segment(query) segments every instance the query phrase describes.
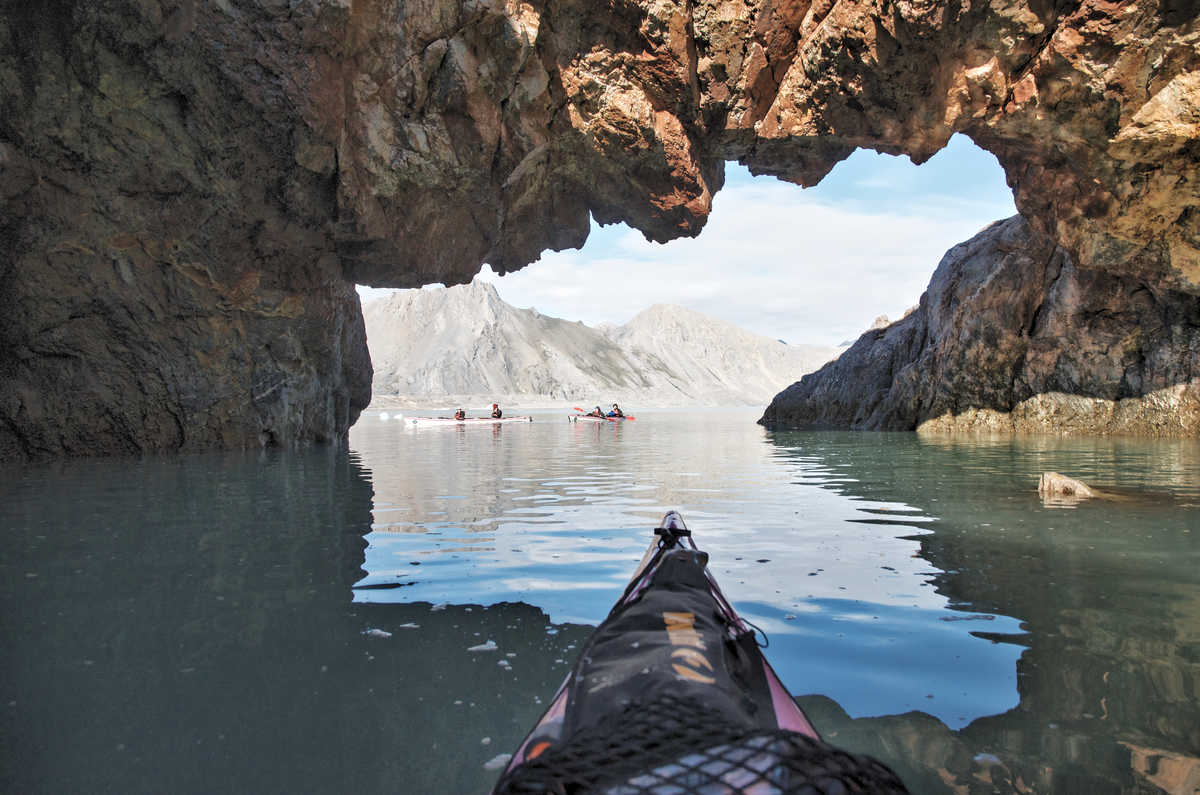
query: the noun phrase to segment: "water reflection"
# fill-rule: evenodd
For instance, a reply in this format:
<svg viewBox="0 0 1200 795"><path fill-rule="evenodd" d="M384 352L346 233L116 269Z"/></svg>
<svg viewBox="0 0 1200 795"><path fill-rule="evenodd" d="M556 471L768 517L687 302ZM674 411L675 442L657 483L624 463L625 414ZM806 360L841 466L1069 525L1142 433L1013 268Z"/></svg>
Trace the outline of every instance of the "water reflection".
<svg viewBox="0 0 1200 795"><path fill-rule="evenodd" d="M127 462L79 462L33 470L0 482L0 605L4 642L0 647L0 788L7 792L485 792L495 774L482 766L500 751L513 747L542 708L536 700L555 689L586 627L551 627L544 613L524 605L454 606L434 611L429 604L353 605L349 588L363 576L363 535L371 526L371 475L354 457L332 451L292 454L200 456ZM498 652L472 656L466 648L494 639Z"/></svg>
<svg viewBox="0 0 1200 795"><path fill-rule="evenodd" d="M68 463L0 477L0 738L0 786L6 791L231 791L482 792L496 776L484 763L515 746L560 681L588 627L603 616L645 544L646 530L669 507L681 508L710 551L727 594L771 635L770 659L799 694L818 725L837 742L887 758L917 791L1191 791L1200 745L1200 586L1196 585L1200 456L1193 443L1108 440L930 439L907 434L769 433L741 416L715 414L695 420L670 415L629 426L574 426L542 419L530 426L410 432L366 418L355 430L353 450ZM1043 508L1033 487L1045 468L1064 472L1131 499L1052 511ZM490 639L496 652L467 652Z"/></svg>
<svg viewBox="0 0 1200 795"><path fill-rule="evenodd" d="M1194 792L1200 782L1200 598L1196 444L1190 441L933 438L878 434L854 443L834 435L775 433L771 439L784 456L818 456L836 477L831 487L853 497L904 501L938 518L933 533L916 537L921 556L938 569L931 582L959 611L1017 616L1026 632L1021 638L980 636L1028 646L1016 665L1019 706L954 731L923 712L853 720L836 704L819 696L802 699L817 725L842 744L886 758L915 791L1084 792L1142 792L1151 784L1170 792ZM1089 483L1129 495L1122 503L1084 502L1072 511L1046 511L1033 491L1039 471L1069 471ZM871 455L876 445L888 445L890 456Z"/></svg>

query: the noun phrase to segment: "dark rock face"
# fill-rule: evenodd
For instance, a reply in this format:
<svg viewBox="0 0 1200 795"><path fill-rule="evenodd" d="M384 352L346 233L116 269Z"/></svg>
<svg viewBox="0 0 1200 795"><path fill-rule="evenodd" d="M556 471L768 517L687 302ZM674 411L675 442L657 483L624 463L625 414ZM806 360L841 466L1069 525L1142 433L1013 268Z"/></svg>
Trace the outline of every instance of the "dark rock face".
<svg viewBox="0 0 1200 795"><path fill-rule="evenodd" d="M803 185L814 183L857 146L928 158L958 131L999 156L1020 208L1037 231L1063 246L1078 268L1128 276L1152 296L1200 294L1200 62L1192 4L1157 0L1055 4L1009 0L967 4L897 0L704 0L694 3L556 0L312 0L108 0L35 4L0 0L0 459L314 441L340 437L369 398L369 368L351 282L400 287L468 281L485 260L501 271L522 267L546 250L582 245L591 215L603 223L624 220L658 241L699 233L730 157Z"/></svg>
<svg viewBox="0 0 1200 795"><path fill-rule="evenodd" d="M915 312L883 329L870 330L836 360L777 395L761 422L785 426L845 427L882 430L982 430L1131 433L1153 435L1200 435L1200 302L1192 294L1148 286L1139 279L1102 270L1077 268L1068 254L1017 216L993 225L945 254Z"/></svg>
<svg viewBox="0 0 1200 795"><path fill-rule="evenodd" d="M331 223L336 204L331 176L302 168L290 154L302 136L278 122L277 98L240 93L191 46L171 43L195 10L186 4L164 18L157 8L61 3L47 10L13 2L0 14L0 38L6 53L0 75L0 202L0 460L337 440L370 399L370 367L358 299L335 254Z"/></svg>

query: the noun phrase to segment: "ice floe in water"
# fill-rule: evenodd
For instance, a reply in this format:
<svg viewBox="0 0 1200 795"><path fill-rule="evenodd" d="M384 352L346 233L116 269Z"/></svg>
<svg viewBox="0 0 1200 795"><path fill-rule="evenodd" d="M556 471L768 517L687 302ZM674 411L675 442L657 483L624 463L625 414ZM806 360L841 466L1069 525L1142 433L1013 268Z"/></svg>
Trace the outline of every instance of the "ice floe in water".
<svg viewBox="0 0 1200 795"><path fill-rule="evenodd" d="M513 756L510 754L500 754L483 764L484 769L489 770L499 770L506 766Z"/></svg>

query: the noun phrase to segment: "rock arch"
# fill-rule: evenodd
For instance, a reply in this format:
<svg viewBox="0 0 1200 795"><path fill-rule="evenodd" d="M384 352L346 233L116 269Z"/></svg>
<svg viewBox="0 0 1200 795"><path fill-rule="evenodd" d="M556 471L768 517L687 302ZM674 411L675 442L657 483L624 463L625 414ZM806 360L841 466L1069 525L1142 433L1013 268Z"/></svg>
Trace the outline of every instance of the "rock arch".
<svg viewBox="0 0 1200 795"><path fill-rule="evenodd" d="M546 249L581 245L591 214L602 222L624 220L657 241L700 232L728 158L802 184L812 184L857 146L926 159L959 131L999 157L1024 217L1028 251L1058 246L1079 273L1123 279L1109 313L1140 304L1165 305L1178 333L1150 327L1128 342L1133 357L1151 361L1166 338L1172 363L1141 368L1142 389L1163 379L1197 403L1196 301L1200 286L1200 36L1194 4L1175 0L1046 0L740 0L716 1L334 0L160 0L60 1L38 9L10 0L0 10L0 365L0 459L331 440L342 436L369 398L370 373L353 282L389 286L466 282L485 260L499 271L521 267ZM1084 331L1095 318L1068 303L1056 306ZM956 408L1006 410L1005 396L993 407L950 401Z"/></svg>

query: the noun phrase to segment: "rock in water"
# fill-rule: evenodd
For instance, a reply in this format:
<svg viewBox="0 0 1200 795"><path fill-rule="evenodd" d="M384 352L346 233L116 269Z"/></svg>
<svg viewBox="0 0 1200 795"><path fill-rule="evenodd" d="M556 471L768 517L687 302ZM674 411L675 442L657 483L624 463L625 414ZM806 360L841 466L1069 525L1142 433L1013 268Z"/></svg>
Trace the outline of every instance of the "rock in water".
<svg viewBox="0 0 1200 795"><path fill-rule="evenodd" d="M1060 474L1056 472L1049 471L1043 473L1040 477L1038 487L1039 494L1043 497L1062 497L1080 499L1091 498L1097 496L1095 492L1081 481Z"/></svg>

